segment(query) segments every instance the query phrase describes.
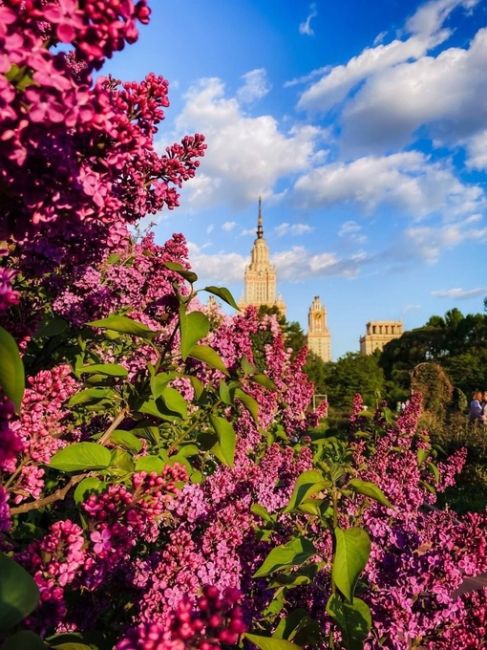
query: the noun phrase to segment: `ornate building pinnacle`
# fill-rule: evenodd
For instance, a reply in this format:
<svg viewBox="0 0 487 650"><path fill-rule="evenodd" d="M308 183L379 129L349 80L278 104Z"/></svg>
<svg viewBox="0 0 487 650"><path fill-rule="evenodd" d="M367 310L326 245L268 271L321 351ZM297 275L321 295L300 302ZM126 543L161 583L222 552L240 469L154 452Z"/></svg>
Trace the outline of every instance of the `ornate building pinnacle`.
<svg viewBox="0 0 487 650"><path fill-rule="evenodd" d="M258 207L258 216L257 235L257 239L263 239L264 232L263 227L262 207L262 203L261 196L259 196Z"/></svg>

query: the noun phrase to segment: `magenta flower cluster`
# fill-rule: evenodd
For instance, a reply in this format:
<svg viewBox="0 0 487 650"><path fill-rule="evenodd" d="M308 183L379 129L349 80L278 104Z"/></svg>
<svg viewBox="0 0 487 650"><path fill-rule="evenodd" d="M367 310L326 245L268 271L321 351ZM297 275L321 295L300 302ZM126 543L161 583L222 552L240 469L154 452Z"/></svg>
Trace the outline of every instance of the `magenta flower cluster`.
<svg viewBox="0 0 487 650"><path fill-rule="evenodd" d="M153 140L168 103L168 81L151 73L139 84L91 76L109 56L137 38L137 23L147 23L150 12L145 0L0 0L0 239L0 309L1 323L18 342L28 376L19 413L9 385L0 395L0 551L9 553L31 573L40 590L40 604L22 624L45 638L60 632L103 633L107 644L119 650L209 650L237 647L248 630L271 634L293 610L307 610L328 640L316 633L315 647L325 650L332 635L337 649L343 647L343 638L325 611L334 549L331 530L313 513L313 499L325 506L331 501L326 487L311 496L308 510L284 512L300 474L327 465L320 455L342 444L346 461L335 475L345 482L352 476L376 484L392 504L392 508L344 488L337 517L340 527L363 526L371 538L371 554L356 591L370 606L373 624L364 644L367 650L423 648L438 650L481 648L487 632L487 594L463 587L467 579L487 572L487 515L459 515L437 508L435 493L453 484L466 459L463 451L434 466L428 433L417 429L422 404L417 394L394 424L380 409L372 418L364 413L361 396L354 398L348 440L338 441L312 430L326 414L327 404L311 409L313 386L304 373L305 349L293 359L275 317L259 318L254 308L227 318L214 307L205 308L194 298L186 240L176 233L161 247L150 234L135 241L127 229L143 216L178 205L177 189L194 175L205 147L202 135L188 136L159 155ZM274 581L252 577L271 550L298 535L306 536L317 553L314 580L281 585L285 600L272 601ZM200 354L182 354L183 318L201 328ZM85 443L86 465L64 465L58 461L73 443ZM120 319L114 329L87 324L114 314ZM190 312L206 313L208 321Z"/></svg>

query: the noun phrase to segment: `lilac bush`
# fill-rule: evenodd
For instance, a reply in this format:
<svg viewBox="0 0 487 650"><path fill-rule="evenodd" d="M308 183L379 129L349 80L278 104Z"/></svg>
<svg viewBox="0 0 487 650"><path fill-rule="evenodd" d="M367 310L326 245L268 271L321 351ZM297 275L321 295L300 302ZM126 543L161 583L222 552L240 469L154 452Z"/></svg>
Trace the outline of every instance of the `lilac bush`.
<svg viewBox="0 0 487 650"><path fill-rule="evenodd" d="M436 510L436 493L453 483L466 458L463 451L438 464L427 432L417 428L422 402L417 394L397 421L384 407L369 417L357 395L347 433L320 428L328 405L311 408L313 387L303 371L306 350L292 358L275 317L259 318L255 308L229 317L201 303L184 236L177 233L160 247L150 234L136 240L128 230L141 217L178 204L177 188L194 175L205 147L202 135L189 136L158 155L153 138L168 106L168 83L153 74L138 84L91 76L109 56L137 38L137 22L147 23L150 12L145 0L0 0L1 237L0 250L0 641L10 648L165 650L235 648L429 648L481 648L486 631L486 593L465 588L469 578L487 572L487 516ZM204 289L236 308L232 295L220 286Z"/></svg>

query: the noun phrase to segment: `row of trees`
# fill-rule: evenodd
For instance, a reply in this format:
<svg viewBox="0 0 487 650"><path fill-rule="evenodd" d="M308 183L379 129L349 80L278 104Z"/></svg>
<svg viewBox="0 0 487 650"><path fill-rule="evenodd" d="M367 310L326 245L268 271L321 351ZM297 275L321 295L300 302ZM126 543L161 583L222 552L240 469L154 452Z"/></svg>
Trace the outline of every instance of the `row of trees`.
<svg viewBox="0 0 487 650"><path fill-rule="evenodd" d="M406 400L410 392L412 371L417 365L428 362L440 365L453 385L468 397L474 390L487 389L487 315L481 313L464 315L457 308L449 310L444 316L432 316L423 326L406 332L399 338L388 343L382 351L366 356L356 353L347 353L335 362L324 363L317 355L309 352L305 368L308 375L314 383L318 393L326 394L332 407L341 410L348 410L355 394L360 391L368 405L374 405L381 397L392 404ZM298 322L287 322L283 317L280 322L286 337L286 342L296 353L307 341Z"/></svg>

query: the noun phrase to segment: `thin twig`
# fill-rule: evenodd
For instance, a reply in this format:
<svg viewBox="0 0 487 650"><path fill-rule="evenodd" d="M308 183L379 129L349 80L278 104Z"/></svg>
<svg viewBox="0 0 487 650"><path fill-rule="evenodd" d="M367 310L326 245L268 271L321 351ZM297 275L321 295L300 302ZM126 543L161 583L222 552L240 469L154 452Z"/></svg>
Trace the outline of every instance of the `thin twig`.
<svg viewBox="0 0 487 650"><path fill-rule="evenodd" d="M22 514L30 511L39 509L49 505L59 500L64 499L72 487L73 487L90 474L86 473L77 476L73 476L63 488L60 488L48 496L10 509L10 513L13 515Z"/></svg>

